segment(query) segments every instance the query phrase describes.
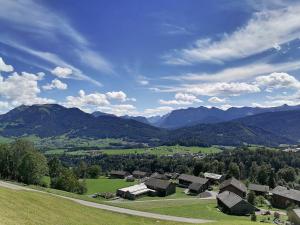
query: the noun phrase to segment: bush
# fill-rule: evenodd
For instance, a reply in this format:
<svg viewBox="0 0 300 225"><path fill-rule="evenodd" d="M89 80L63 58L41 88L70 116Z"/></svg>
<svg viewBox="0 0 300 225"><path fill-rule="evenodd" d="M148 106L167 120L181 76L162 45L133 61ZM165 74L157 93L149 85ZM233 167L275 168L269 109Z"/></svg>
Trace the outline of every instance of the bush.
<svg viewBox="0 0 300 225"><path fill-rule="evenodd" d="M251 221L257 221L257 217L255 213L251 214Z"/></svg>

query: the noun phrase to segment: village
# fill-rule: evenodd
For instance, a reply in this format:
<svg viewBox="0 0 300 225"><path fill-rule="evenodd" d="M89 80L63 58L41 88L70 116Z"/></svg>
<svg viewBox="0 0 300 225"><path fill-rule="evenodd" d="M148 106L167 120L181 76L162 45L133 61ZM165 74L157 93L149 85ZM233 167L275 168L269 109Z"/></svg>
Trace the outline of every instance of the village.
<svg viewBox="0 0 300 225"><path fill-rule="evenodd" d="M300 210L294 206L300 206L300 191L280 186L276 186L273 190L268 187L270 186L251 183L246 185L241 181L233 177L226 179L225 175L205 172L202 177L199 177L187 174L169 173L160 174L156 172L151 174L143 171L134 171L130 173L126 171L111 171L109 174L109 179L123 179L129 182L135 181L135 184L124 188L120 188L116 190L114 201L132 201L137 200L146 196L150 197L158 197L162 199L176 193L177 188L183 189L186 196L193 196L200 199L215 199L217 203L216 207L221 212L227 215L238 216L251 216L251 219L257 215L264 216L274 215L272 223L279 224L300 224ZM269 204L269 209L265 207L260 208L249 202L249 197L253 192L255 196L263 196L267 207ZM290 210L287 216L290 223L285 221L281 220L280 215L285 215L284 210L292 207L295 209ZM97 197L96 193L93 197Z"/></svg>

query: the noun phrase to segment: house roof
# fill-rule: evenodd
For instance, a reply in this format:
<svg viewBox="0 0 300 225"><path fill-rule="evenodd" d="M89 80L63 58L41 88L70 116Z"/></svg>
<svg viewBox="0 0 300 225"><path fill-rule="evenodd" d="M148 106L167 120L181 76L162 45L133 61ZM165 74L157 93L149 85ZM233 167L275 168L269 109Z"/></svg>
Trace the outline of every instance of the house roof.
<svg viewBox="0 0 300 225"><path fill-rule="evenodd" d="M119 175L124 176L128 174L128 172L124 171L118 171L114 170L110 172L110 174L115 175Z"/></svg>
<svg viewBox="0 0 300 225"><path fill-rule="evenodd" d="M244 201L241 197L234 193L232 192L227 191L223 192L217 195L217 199L221 201L221 202L229 208L231 208L237 204L242 201Z"/></svg>
<svg viewBox="0 0 300 225"><path fill-rule="evenodd" d="M205 172L204 175L205 178L208 178L217 180L221 179L223 175L212 173Z"/></svg>
<svg viewBox="0 0 300 225"><path fill-rule="evenodd" d="M137 195L149 192L150 191L154 191L152 190L147 188L147 187L143 182L142 184L138 184L131 186L119 189L119 190L124 192L128 192L132 194Z"/></svg>
<svg viewBox="0 0 300 225"><path fill-rule="evenodd" d="M206 184L208 181L208 179L195 176L186 174L182 174L177 178L180 180L182 180L193 183Z"/></svg>
<svg viewBox="0 0 300 225"><path fill-rule="evenodd" d="M157 173L156 171L155 173L154 173L149 177L153 178L165 180L168 180L168 177L166 175Z"/></svg>
<svg viewBox="0 0 300 225"><path fill-rule="evenodd" d="M141 171L136 170L135 172L134 170L132 174L135 175L142 176L146 176L147 174L147 172Z"/></svg>
<svg viewBox="0 0 300 225"><path fill-rule="evenodd" d="M296 215L299 219L300 217L300 208L297 208L292 210Z"/></svg>
<svg viewBox="0 0 300 225"><path fill-rule="evenodd" d="M283 197L300 202L300 191L293 189L289 189L285 187L281 186L278 186L276 187L270 192L274 195L282 196Z"/></svg>
<svg viewBox="0 0 300 225"><path fill-rule="evenodd" d="M203 185L204 184L196 183L191 183L188 188L190 190L195 191L199 191Z"/></svg>
<svg viewBox="0 0 300 225"><path fill-rule="evenodd" d="M226 187L231 185L243 192L246 192L247 190L246 186L241 182L233 177L234 178L231 178L227 180L226 180L220 184L220 189L222 189Z"/></svg>
<svg viewBox="0 0 300 225"><path fill-rule="evenodd" d="M145 184L148 188L153 189L167 189L171 183L170 181L153 178L151 178L146 181L145 180Z"/></svg>
<svg viewBox="0 0 300 225"><path fill-rule="evenodd" d="M248 187L248 188L250 191L265 192L269 192L269 186L256 184L250 183Z"/></svg>

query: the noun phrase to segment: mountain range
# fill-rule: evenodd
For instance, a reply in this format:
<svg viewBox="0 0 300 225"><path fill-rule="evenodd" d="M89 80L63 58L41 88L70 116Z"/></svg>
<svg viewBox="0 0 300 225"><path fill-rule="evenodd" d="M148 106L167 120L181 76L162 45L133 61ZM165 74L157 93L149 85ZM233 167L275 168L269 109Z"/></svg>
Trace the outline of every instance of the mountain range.
<svg viewBox="0 0 300 225"><path fill-rule="evenodd" d="M47 104L43 105L20 106L0 116L0 136L11 137L19 137L31 135L35 135L41 137L54 137L64 135L71 138L76 137L82 137L94 139L101 138L122 138L135 141L140 143L159 144L205 145L231 145L254 144L273 146L285 143L294 144L300 140L300 106L285 106L270 108L253 108L249 107L239 108L233 108L226 110L211 108L200 107L174 111L169 114L162 117L152 118L152 123L156 123L156 126L150 125L151 121L143 117L130 117L128 116L118 117L114 115L98 112L92 114L86 113L77 108L67 108L57 104ZM160 127L156 127L159 125L174 124L169 121L177 119L177 128L167 129Z"/></svg>

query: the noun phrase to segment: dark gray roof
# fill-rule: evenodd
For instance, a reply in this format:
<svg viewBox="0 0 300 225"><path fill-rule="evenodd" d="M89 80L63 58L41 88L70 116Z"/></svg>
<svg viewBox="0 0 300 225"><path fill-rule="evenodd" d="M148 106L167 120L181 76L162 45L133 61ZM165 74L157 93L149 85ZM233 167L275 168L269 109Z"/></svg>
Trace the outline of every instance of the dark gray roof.
<svg viewBox="0 0 300 225"><path fill-rule="evenodd" d="M246 186L241 182L238 180L234 178L229 178L231 179L226 180L220 184L220 189L222 189L230 185L231 185L240 190L243 192L246 192L247 190Z"/></svg>
<svg viewBox="0 0 300 225"><path fill-rule="evenodd" d="M196 183L191 183L188 188L190 190L195 191L199 191L203 185L204 184Z"/></svg>
<svg viewBox="0 0 300 225"><path fill-rule="evenodd" d="M248 188L250 191L265 192L269 192L269 186L256 184L250 183L248 187Z"/></svg>
<svg viewBox="0 0 300 225"><path fill-rule="evenodd" d="M136 170L135 172L134 170L132 174L135 175L142 176L146 176L147 174L147 172L141 171Z"/></svg>
<svg viewBox="0 0 300 225"><path fill-rule="evenodd" d="M223 192L217 195L217 199L219 200L225 205L229 208L231 208L237 204L242 201L244 201L241 197L236 194L232 192L226 191Z"/></svg>
<svg viewBox="0 0 300 225"><path fill-rule="evenodd" d="M177 178L180 180L182 180L193 183L206 184L209 180L205 178L195 176L186 174L182 174Z"/></svg>
<svg viewBox="0 0 300 225"><path fill-rule="evenodd" d="M165 180L168 180L169 179L166 175L157 173L156 171L155 173L154 173L149 177L153 178Z"/></svg>
<svg viewBox="0 0 300 225"><path fill-rule="evenodd" d="M114 170L109 173L112 175L119 175L124 176L130 173L126 172L127 171L118 171Z"/></svg>
<svg viewBox="0 0 300 225"><path fill-rule="evenodd" d="M146 181L145 180L145 184L148 188L153 189L167 189L171 183L170 181L159 179L153 178L151 178Z"/></svg>
<svg viewBox="0 0 300 225"><path fill-rule="evenodd" d="M289 189L285 187L281 186L278 186L276 187L270 192L274 195L282 196L283 197L300 202L300 191L293 189Z"/></svg>

